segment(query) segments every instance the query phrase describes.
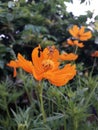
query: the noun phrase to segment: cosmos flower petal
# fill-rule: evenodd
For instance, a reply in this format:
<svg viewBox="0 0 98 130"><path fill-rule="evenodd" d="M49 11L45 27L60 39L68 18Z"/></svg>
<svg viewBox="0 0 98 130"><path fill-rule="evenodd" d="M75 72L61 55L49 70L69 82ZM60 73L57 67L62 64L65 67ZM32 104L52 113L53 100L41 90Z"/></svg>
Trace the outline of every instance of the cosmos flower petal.
<svg viewBox="0 0 98 130"><path fill-rule="evenodd" d="M67 42L69 45L74 46L74 42L70 39L68 39Z"/></svg>
<svg viewBox="0 0 98 130"><path fill-rule="evenodd" d="M85 27L83 26L82 26L79 31L79 33L78 31L79 35L83 35L85 31Z"/></svg>
<svg viewBox="0 0 98 130"><path fill-rule="evenodd" d="M98 51L94 51L91 55L93 57L98 57Z"/></svg>
<svg viewBox="0 0 98 130"><path fill-rule="evenodd" d="M79 29L77 25L74 25L73 27L69 29L69 33L74 37L77 37L77 35L79 31Z"/></svg>
<svg viewBox="0 0 98 130"><path fill-rule="evenodd" d="M67 83L72 79L73 79L76 74L76 66L75 65L67 64L64 68L60 69L59 69L56 71L52 73L51 72L47 73L44 75L46 78L47 79L51 82L50 83L54 85L59 87L66 84Z"/></svg>
<svg viewBox="0 0 98 130"><path fill-rule="evenodd" d="M85 32L82 36L81 34L80 39L81 41L85 41L91 38L92 36L91 32L89 31L87 32Z"/></svg>
<svg viewBox="0 0 98 130"><path fill-rule="evenodd" d="M18 66L25 70L27 72L32 74L33 72L33 65L31 61L27 60L26 60L19 52L17 57L18 59Z"/></svg>
<svg viewBox="0 0 98 130"><path fill-rule="evenodd" d="M67 43L72 46L77 46L81 48L85 46L84 45L83 43L78 41L79 40L73 40L69 39L68 38Z"/></svg>
<svg viewBox="0 0 98 130"><path fill-rule="evenodd" d="M43 59L43 51L40 45L38 47L34 48L31 55L32 57L32 61L35 69L36 69L40 72L38 73L42 73L43 70L42 69L41 63Z"/></svg>
<svg viewBox="0 0 98 130"><path fill-rule="evenodd" d="M50 46L46 47L43 51L43 55L45 59L49 58L50 57L53 61L57 61L59 56L59 51L54 47L56 46Z"/></svg>
<svg viewBox="0 0 98 130"><path fill-rule="evenodd" d="M84 46L84 44L83 43L78 41L79 40L75 40L74 39L73 44L81 48L85 47Z"/></svg>
<svg viewBox="0 0 98 130"><path fill-rule="evenodd" d="M17 68L19 67L18 62L17 60L14 61L12 60L6 65L14 69L13 73L13 77L16 77L17 74L16 69Z"/></svg>
<svg viewBox="0 0 98 130"><path fill-rule="evenodd" d="M73 53L68 53L70 54L66 53L64 53L60 55L60 60L65 60L69 61L72 60L76 60L78 57L79 56Z"/></svg>
<svg viewBox="0 0 98 130"><path fill-rule="evenodd" d="M13 78L14 77L16 77L16 68L20 68L19 67L23 69L27 72L32 74L33 72L33 67L32 62L27 60L19 53L18 52L17 60L13 61L15 60L11 60L7 65L8 66L14 68Z"/></svg>

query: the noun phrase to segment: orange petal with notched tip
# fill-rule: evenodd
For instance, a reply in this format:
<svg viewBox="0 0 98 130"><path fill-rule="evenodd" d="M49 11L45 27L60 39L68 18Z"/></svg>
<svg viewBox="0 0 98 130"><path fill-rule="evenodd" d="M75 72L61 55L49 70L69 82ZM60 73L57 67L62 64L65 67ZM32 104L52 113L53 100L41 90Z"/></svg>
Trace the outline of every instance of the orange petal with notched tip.
<svg viewBox="0 0 98 130"><path fill-rule="evenodd" d="M79 33L78 31L79 35L82 35L85 31L85 27L83 26L79 29Z"/></svg>
<svg viewBox="0 0 98 130"><path fill-rule="evenodd" d="M43 50L43 55L45 59L48 59L49 58L54 61L57 61L59 56L59 51L54 47L56 46L49 46Z"/></svg>
<svg viewBox="0 0 98 130"><path fill-rule="evenodd" d="M27 60L26 60L19 52L17 57L18 59L18 63L19 67L20 67L26 71L27 72L33 74L33 65L31 61Z"/></svg>
<svg viewBox="0 0 98 130"><path fill-rule="evenodd" d="M81 48L85 46L84 45L83 43L78 41L79 40L73 40L69 39L68 38L67 43L72 46L77 46Z"/></svg>
<svg viewBox="0 0 98 130"><path fill-rule="evenodd" d="M41 46L40 48L40 44L39 46L33 49L32 53L31 57L32 55L32 61L35 69L40 73L44 72L43 71L41 64L41 63L43 59L43 52Z"/></svg>
<svg viewBox="0 0 98 130"><path fill-rule="evenodd" d="M82 48L84 47L84 44L83 43L78 41L79 40L74 40L73 42L75 43L73 44L79 47Z"/></svg>
<svg viewBox="0 0 98 130"><path fill-rule="evenodd" d="M65 66L65 67L61 69L57 69L59 70L52 72L54 73L50 72L49 72L44 75L46 79L48 79L50 82L52 84L59 87L65 85L67 82L68 84L68 80L69 82L72 78L73 80L73 78L76 74L76 69L75 65L68 64L66 65Z"/></svg>
<svg viewBox="0 0 98 130"><path fill-rule="evenodd" d="M22 67L21 68L23 69L27 72L31 73L32 75L33 71L33 67L32 62L25 59L22 55L18 53L17 60L13 61L15 60L10 61L7 65L8 66L14 68L14 72L13 76L16 77L16 68Z"/></svg>
<svg viewBox="0 0 98 130"><path fill-rule="evenodd" d="M85 32L82 36L81 34L80 39L82 41L85 41L91 38L92 36L91 31L87 31L89 32Z"/></svg>
<svg viewBox="0 0 98 130"><path fill-rule="evenodd" d="M60 60L65 60L69 61L72 60L76 60L78 57L79 56L73 53L68 53L70 54L66 53L64 53L60 55Z"/></svg>
<svg viewBox="0 0 98 130"><path fill-rule="evenodd" d="M14 68L13 77L17 77L15 76L17 75L16 68L20 67L18 65L18 61L17 60L15 61L11 60L7 65L8 66Z"/></svg>
<svg viewBox="0 0 98 130"><path fill-rule="evenodd" d="M67 42L69 45L74 46L74 42L70 39L68 39Z"/></svg>
<svg viewBox="0 0 98 130"><path fill-rule="evenodd" d="M79 31L79 29L77 25L74 25L73 27L69 29L69 33L74 37L77 37L77 35Z"/></svg>
<svg viewBox="0 0 98 130"><path fill-rule="evenodd" d="M91 56L94 57L98 57L98 51L96 51L92 53Z"/></svg>

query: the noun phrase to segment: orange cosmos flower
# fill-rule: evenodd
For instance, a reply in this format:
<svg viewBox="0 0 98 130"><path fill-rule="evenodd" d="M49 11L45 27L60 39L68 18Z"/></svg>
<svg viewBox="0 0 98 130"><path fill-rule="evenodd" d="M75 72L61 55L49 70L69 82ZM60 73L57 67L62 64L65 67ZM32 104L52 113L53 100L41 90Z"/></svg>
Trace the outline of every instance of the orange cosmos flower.
<svg viewBox="0 0 98 130"><path fill-rule="evenodd" d="M61 86L65 84L70 80L76 75L76 69L75 65L68 64L64 67L60 69L59 55L59 51L55 48L55 46L48 47L43 50L41 49L40 44L39 46L35 48L32 52L32 61L29 61L23 58L22 55L18 54L18 56L17 60L13 61L9 61L11 62L7 64L9 67L13 67L14 69L14 75L15 77L16 69L16 68L20 67L24 69L27 72L32 74L36 80L40 81L44 79L47 79L52 84L57 86Z"/></svg>
<svg viewBox="0 0 98 130"><path fill-rule="evenodd" d="M92 53L91 56L94 57L98 57L98 51L96 51Z"/></svg>
<svg viewBox="0 0 98 130"><path fill-rule="evenodd" d="M78 40L74 40L68 39L67 42L68 44L74 46L79 46L77 47L83 48L84 46L84 44L83 43L79 43Z"/></svg>
<svg viewBox="0 0 98 130"><path fill-rule="evenodd" d="M79 56L73 53L69 53L69 54L65 52L64 53L60 55L60 60L68 60L66 61L76 60L78 57Z"/></svg>
<svg viewBox="0 0 98 130"><path fill-rule="evenodd" d="M69 29L69 32L73 37L82 41L85 41L91 38L92 36L91 31L89 31L85 32L85 27L83 25L80 29L77 25L74 25L73 27Z"/></svg>

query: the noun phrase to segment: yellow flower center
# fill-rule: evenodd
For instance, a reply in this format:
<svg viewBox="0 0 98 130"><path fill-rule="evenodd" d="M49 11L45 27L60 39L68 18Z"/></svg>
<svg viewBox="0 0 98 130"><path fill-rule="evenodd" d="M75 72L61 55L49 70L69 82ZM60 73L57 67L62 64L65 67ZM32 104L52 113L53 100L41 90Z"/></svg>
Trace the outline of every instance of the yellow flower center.
<svg viewBox="0 0 98 130"><path fill-rule="evenodd" d="M48 59L47 60L43 60L42 62L42 66L45 71L51 70L54 66L54 62L52 60Z"/></svg>

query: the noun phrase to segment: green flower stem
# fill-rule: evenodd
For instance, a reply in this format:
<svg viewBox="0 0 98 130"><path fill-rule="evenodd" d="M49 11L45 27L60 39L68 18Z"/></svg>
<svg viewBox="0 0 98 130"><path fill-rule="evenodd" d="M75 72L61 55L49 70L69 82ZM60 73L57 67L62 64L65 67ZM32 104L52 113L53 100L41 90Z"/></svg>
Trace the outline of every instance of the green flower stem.
<svg viewBox="0 0 98 130"><path fill-rule="evenodd" d="M76 118L74 116L73 121L73 130L77 130L78 128L78 122Z"/></svg>
<svg viewBox="0 0 98 130"><path fill-rule="evenodd" d="M10 119L11 119L9 111L7 101L5 96L4 101L6 108L7 115L10 121Z"/></svg>
<svg viewBox="0 0 98 130"><path fill-rule="evenodd" d="M46 116L44 108L43 98L42 94L43 96L43 84L42 86L39 82L39 94L40 104L40 108L43 118L44 123L46 123Z"/></svg>
<svg viewBox="0 0 98 130"><path fill-rule="evenodd" d="M66 118L64 116L64 130L66 130Z"/></svg>
<svg viewBox="0 0 98 130"><path fill-rule="evenodd" d="M19 124L18 126L18 130L26 130L25 125L23 124Z"/></svg>
<svg viewBox="0 0 98 130"><path fill-rule="evenodd" d="M29 92L27 87L25 86L24 86L26 93L30 104L31 106L33 102L32 101L32 97L30 92Z"/></svg>
<svg viewBox="0 0 98 130"><path fill-rule="evenodd" d="M90 79L93 73L96 62L96 56L94 59L94 62L91 70L90 77Z"/></svg>
<svg viewBox="0 0 98 130"><path fill-rule="evenodd" d="M78 46L76 46L75 51L74 53L77 54L78 48Z"/></svg>
<svg viewBox="0 0 98 130"><path fill-rule="evenodd" d="M98 84L98 83L97 83L91 92L89 96L87 102L86 100L85 106L88 106L89 103L95 91L95 90L98 86L97 87Z"/></svg>

